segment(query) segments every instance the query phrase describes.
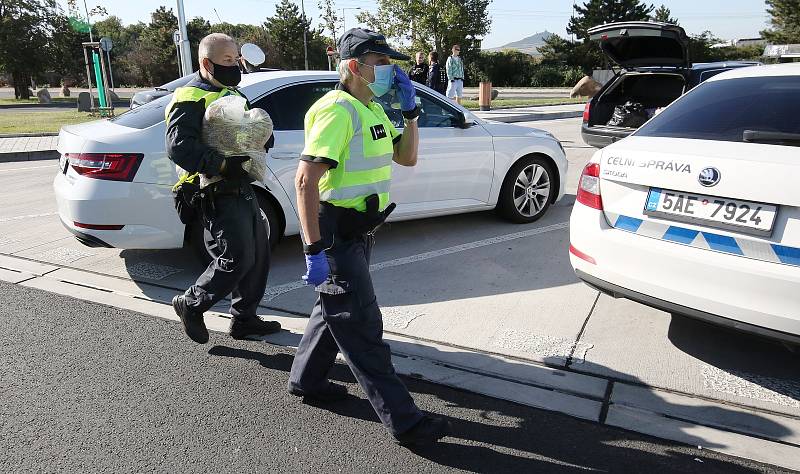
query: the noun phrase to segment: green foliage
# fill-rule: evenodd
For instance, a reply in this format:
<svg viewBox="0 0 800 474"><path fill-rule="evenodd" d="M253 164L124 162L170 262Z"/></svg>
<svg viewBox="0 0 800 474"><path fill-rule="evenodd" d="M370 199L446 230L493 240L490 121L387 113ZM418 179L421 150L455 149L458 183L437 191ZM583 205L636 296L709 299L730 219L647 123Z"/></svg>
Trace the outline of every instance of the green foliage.
<svg viewBox="0 0 800 474"><path fill-rule="evenodd" d="M327 68L327 57L325 53L326 42L321 35L321 31L310 29L311 23L309 18L301 14L297 5L288 0L281 0L281 3L277 5L275 15L267 19L264 25L273 43L281 46L276 51L272 62L282 69L304 69L304 50L303 37L305 32L307 40L309 69L320 69Z"/></svg>
<svg viewBox="0 0 800 474"><path fill-rule="evenodd" d="M466 64L475 58L480 48L479 39L490 31L491 19L488 14L488 6L491 0L377 0L378 9L376 13L364 12L358 15L359 21L393 39L410 42L412 51L438 51L442 65L453 45L459 43L462 47L461 55Z"/></svg>
<svg viewBox="0 0 800 474"><path fill-rule="evenodd" d="M691 35L689 39L689 57L693 63L725 61L740 60L759 60L763 51L763 47L757 46L739 47L729 46L719 47L714 45L719 45L722 41L710 32L710 31L706 31L698 35Z"/></svg>
<svg viewBox="0 0 800 474"><path fill-rule="evenodd" d="M47 45L52 32L51 22L56 8L55 0L16 0L14 1L0 1L0 70L11 75L15 91L15 97L27 99L29 95L30 78L44 71L50 58Z"/></svg>
<svg viewBox="0 0 800 474"><path fill-rule="evenodd" d="M763 37L773 44L793 44L800 43L800 0L766 0L767 7L767 12L771 17L770 22L772 28L761 32Z"/></svg>
<svg viewBox="0 0 800 474"><path fill-rule="evenodd" d="M655 8L651 5L642 4L641 0L588 0L581 6L576 6L576 15L571 17L567 27L567 32L586 42L590 40L587 32L589 28L607 23L626 21L647 21Z"/></svg>
<svg viewBox="0 0 800 474"><path fill-rule="evenodd" d="M652 17L654 21L662 22L677 25L679 25L678 20L670 16L672 11L663 4L653 12Z"/></svg>
<svg viewBox="0 0 800 474"><path fill-rule="evenodd" d="M494 87L571 87L584 75L580 69L562 64L544 63L529 55L515 50L507 50L499 52L479 52L473 61L466 65L466 74L468 78L475 78L469 84L474 85L481 81L490 81Z"/></svg>

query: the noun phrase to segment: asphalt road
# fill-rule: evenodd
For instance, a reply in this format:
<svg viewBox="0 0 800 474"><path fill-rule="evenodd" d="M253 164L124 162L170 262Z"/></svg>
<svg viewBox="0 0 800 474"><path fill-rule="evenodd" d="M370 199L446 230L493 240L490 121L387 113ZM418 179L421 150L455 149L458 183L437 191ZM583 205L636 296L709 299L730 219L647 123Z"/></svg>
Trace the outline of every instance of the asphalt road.
<svg viewBox="0 0 800 474"><path fill-rule="evenodd" d="M566 472L592 470L611 472L781 472L767 466L558 415L413 380L406 381L421 408L451 418L455 433L437 445L412 451L392 444L345 366L337 365L331 377L346 383L353 395L346 401L326 406L309 406L284 391L293 352L261 342L235 341L224 335L212 334L209 345L197 346L186 339L177 323L0 282L3 304L0 310L0 364L4 368L0 373L0 469L4 472L336 472L439 472L453 469L474 472Z"/></svg>

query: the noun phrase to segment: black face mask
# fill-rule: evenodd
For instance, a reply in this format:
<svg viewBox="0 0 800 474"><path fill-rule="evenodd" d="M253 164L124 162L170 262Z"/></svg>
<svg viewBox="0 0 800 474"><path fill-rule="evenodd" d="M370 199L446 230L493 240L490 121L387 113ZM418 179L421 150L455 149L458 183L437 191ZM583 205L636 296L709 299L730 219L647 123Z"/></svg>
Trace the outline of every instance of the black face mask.
<svg viewBox="0 0 800 474"><path fill-rule="evenodd" d="M225 86L230 87L234 87L238 85L241 79L241 72L238 65L230 66L219 65L208 59L214 67L214 71L212 75L216 80Z"/></svg>

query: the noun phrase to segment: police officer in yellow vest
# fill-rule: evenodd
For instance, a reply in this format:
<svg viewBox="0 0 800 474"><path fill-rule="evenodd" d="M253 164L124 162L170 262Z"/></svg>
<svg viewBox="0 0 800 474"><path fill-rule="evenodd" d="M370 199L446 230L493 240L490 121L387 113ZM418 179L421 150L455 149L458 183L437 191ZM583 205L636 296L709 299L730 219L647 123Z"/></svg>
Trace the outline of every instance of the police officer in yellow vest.
<svg viewBox="0 0 800 474"><path fill-rule="evenodd" d="M206 107L216 99L231 94L242 95L236 88L242 76L238 64L239 55L235 41L227 35L215 33L201 39L198 53L200 69L195 78L185 86L175 90L172 101L166 108L166 147L169 158L189 173L203 173L208 177L221 176L225 179L209 185L203 189L202 222L213 237L219 253L193 286L173 299L173 307L183 324L186 334L197 343L207 343L209 336L202 314L227 295L232 294L230 335L237 340L262 336L280 330L280 323L261 320L255 313L264 293L269 269L269 242L263 215L242 163L249 160L248 156L225 156L202 141L202 124Z"/></svg>
<svg viewBox="0 0 800 474"><path fill-rule="evenodd" d="M380 419L398 443L405 445L433 442L445 436L450 428L449 421L421 413L393 368L389 346L382 339L382 318L369 272L370 255L374 240L373 233L395 206L389 203L392 162L407 167L417 163L418 133L416 120L419 114L414 88L405 72L390 63L390 59L410 59L388 46L383 35L364 29L350 29L340 40L340 85L315 103L305 116L305 143L295 180L299 214L302 227L307 270L304 280L315 287L319 294L293 362L288 387L290 393L326 402L347 398L347 387L327 381L327 375L335 360L337 352L341 352ZM389 120L381 105L371 100L375 96L382 96L393 88L397 91L405 121L404 131L401 135Z"/></svg>

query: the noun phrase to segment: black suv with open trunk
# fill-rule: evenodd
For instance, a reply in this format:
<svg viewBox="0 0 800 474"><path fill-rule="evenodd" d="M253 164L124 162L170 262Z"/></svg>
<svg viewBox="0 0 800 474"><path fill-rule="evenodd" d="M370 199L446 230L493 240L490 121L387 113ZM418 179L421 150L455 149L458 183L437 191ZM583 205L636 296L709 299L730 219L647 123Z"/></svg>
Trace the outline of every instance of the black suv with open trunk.
<svg viewBox="0 0 800 474"><path fill-rule="evenodd" d="M691 64L688 53L689 39L681 26L656 22L619 22L594 27L588 30L591 40L599 42L601 49L610 60L621 68L586 105L583 116L582 137L587 144L600 148L626 137L655 114L656 110L666 106L693 87L716 74L735 68L757 65L761 63L741 61Z"/></svg>

